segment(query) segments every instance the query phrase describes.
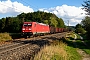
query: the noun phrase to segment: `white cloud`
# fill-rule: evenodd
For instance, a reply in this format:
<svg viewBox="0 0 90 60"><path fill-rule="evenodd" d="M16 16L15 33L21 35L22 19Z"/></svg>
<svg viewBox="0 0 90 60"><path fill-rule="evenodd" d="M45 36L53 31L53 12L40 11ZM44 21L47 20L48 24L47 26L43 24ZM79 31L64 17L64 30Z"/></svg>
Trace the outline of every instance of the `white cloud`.
<svg viewBox="0 0 90 60"><path fill-rule="evenodd" d="M63 6L59 6L48 8L49 9L45 8L38 9L41 11L53 13L57 15L59 17L63 19L66 25L69 25L67 24L69 19L70 22L70 25L74 25L75 27L76 24L81 22L81 21L85 16L85 14L81 14L86 12L82 10L81 7L70 6L66 5L61 5ZM24 6L23 4L16 1L15 2L11 2L11 0L1 0L0 3L0 18L8 16L15 16L23 12L27 13L30 12L34 12L34 10L28 6Z"/></svg>
<svg viewBox="0 0 90 60"><path fill-rule="evenodd" d="M26 13L30 12L34 12L33 9L28 6L24 6L23 4L16 1L14 2L9 1L11 0L4 0L0 1L0 15L4 14L2 15L6 14L5 15L7 14L11 16L15 16L20 13L25 12Z"/></svg>
<svg viewBox="0 0 90 60"><path fill-rule="evenodd" d="M59 6L47 9L43 8L45 9L39 9L42 11L48 10L46 11L50 12L56 14L56 15L64 20L66 25L68 25L67 22L68 24L68 19L70 23L69 25L73 25L74 26L79 23L81 22L81 21L85 16L84 12L85 13L86 12L81 9L83 7L78 7L65 5L61 5L63 6ZM83 14L82 15L82 13L83 13Z"/></svg>

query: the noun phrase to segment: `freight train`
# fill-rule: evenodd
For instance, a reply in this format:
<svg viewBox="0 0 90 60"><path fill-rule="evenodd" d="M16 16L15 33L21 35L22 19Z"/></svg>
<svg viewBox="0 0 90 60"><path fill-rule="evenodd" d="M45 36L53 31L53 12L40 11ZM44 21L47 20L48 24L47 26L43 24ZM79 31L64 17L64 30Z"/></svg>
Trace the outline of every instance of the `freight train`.
<svg viewBox="0 0 90 60"><path fill-rule="evenodd" d="M22 35L25 36L29 36L41 34L52 33L50 34L54 33L58 33L67 31L67 29L63 28L57 28L50 26L46 24L35 22L24 22L22 28Z"/></svg>

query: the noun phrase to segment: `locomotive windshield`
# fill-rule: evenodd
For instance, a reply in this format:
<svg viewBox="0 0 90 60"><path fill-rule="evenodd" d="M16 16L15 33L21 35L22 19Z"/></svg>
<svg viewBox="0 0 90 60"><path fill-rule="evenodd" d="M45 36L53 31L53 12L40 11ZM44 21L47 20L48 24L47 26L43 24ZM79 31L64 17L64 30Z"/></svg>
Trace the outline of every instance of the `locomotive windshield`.
<svg viewBox="0 0 90 60"><path fill-rule="evenodd" d="M32 24L25 24L22 26L32 26Z"/></svg>

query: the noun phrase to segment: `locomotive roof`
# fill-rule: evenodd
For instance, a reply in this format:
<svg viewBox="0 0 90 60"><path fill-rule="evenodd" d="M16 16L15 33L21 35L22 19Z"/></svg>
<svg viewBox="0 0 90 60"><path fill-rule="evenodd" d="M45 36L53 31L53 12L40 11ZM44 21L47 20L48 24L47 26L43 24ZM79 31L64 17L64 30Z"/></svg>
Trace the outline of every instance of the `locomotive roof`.
<svg viewBox="0 0 90 60"><path fill-rule="evenodd" d="M41 25L50 26L48 25L43 23L33 22L23 22L26 23L36 23Z"/></svg>
<svg viewBox="0 0 90 60"><path fill-rule="evenodd" d="M41 25L49 26L49 25L42 23L37 23Z"/></svg>

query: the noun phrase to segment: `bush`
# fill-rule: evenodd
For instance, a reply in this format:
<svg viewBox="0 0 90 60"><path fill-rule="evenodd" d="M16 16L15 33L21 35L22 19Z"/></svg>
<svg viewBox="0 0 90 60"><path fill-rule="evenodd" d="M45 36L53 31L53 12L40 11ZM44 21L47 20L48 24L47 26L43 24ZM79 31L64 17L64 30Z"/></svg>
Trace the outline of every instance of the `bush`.
<svg viewBox="0 0 90 60"><path fill-rule="evenodd" d="M12 37L8 34L10 33L0 33L0 41L5 41L12 40Z"/></svg>

